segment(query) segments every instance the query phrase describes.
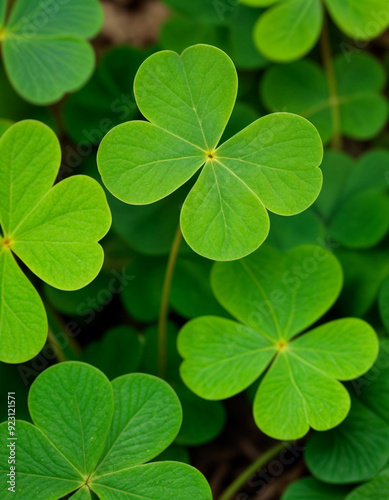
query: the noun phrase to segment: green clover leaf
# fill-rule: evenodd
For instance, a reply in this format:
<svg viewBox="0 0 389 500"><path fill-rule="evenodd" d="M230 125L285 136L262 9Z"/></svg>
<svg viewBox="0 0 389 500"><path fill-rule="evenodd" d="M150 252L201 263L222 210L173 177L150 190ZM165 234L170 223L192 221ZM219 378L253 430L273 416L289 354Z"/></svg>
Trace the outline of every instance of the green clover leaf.
<svg viewBox="0 0 389 500"><path fill-rule="evenodd" d="M345 500L377 500L375 499L388 500L389 498L388 494L389 488L389 471L387 467L386 469L369 482L362 485L358 487L354 490L347 496Z"/></svg>
<svg viewBox="0 0 389 500"><path fill-rule="evenodd" d="M110 211L102 188L97 182L87 176L76 176L68 178L52 187L58 172L61 158L59 142L51 129L39 122L27 120L13 125L0 139L0 174L2 181L0 188L0 221L2 232L0 239L0 291L2 299L0 309L0 360L12 363L19 363L34 357L43 346L47 335L47 323L45 311L39 295L19 267L13 255L17 257L41 279L54 287L66 290L81 288L91 282L100 271L104 257L102 247L97 243L107 232L111 223Z"/></svg>
<svg viewBox="0 0 389 500"><path fill-rule="evenodd" d="M340 261L344 272L344 287L339 302L344 314L363 317L373 305L382 284L389 275L389 264L386 250L380 247L374 248L388 233L387 207L389 193L387 179L387 167L389 156L387 150L373 149L360 157L357 162L345 153L327 151L324 157L322 166L324 181L322 190L312 209L316 210L326 224L328 233L331 238L343 245L334 251ZM364 208L370 215L367 225L362 222L360 208ZM373 214L366 204L370 199L377 209ZM356 206L355 212L350 210L350 206ZM358 200L366 203L358 206ZM345 224L340 232L342 220ZM360 248L366 251L355 251Z"/></svg>
<svg viewBox="0 0 389 500"><path fill-rule="evenodd" d="M181 208L187 195L194 183L193 179L164 199L149 205L128 205L107 192L107 198L113 215L113 230L126 241L129 246L137 252L148 255L157 255L169 253L179 222ZM237 101L221 140L226 140L260 117L259 113L252 107ZM94 161L93 167L89 176L98 171Z"/></svg>
<svg viewBox="0 0 389 500"><path fill-rule="evenodd" d="M345 487L335 486L322 483L310 477L308 477L295 482L289 486L283 495L281 500L346 500L347 495L351 489Z"/></svg>
<svg viewBox="0 0 389 500"><path fill-rule="evenodd" d="M272 3L278 3L260 16L254 30L254 41L259 51L268 59L280 62L285 62L292 61L301 57L309 52L316 43L320 35L323 23L323 6L321 0L288 0Z"/></svg>
<svg viewBox="0 0 389 500"><path fill-rule="evenodd" d="M339 304L344 314L362 317L371 309L375 302L381 286L385 280L389 277L389 262L387 256L387 250L384 248L379 248L368 251L360 251L338 248L335 253L342 266L344 274L344 288L340 297Z"/></svg>
<svg viewBox="0 0 389 500"><path fill-rule="evenodd" d="M191 13L192 4L188 2L183 6L187 11L184 18L182 15L169 17L161 28L159 42L162 48L180 53L190 46L199 43L217 46L229 55L238 69L245 70L261 69L269 63L255 46L253 41L252 32L258 16L258 11L239 4L228 12L229 16L222 25L211 24ZM203 15L204 9L199 7L197 1L195 5L195 12ZM214 2L215 10L218 9ZM180 8L184 5L180 2ZM207 0L205 4L210 5Z"/></svg>
<svg viewBox="0 0 389 500"><path fill-rule="evenodd" d="M389 231L389 222L386 215L389 210L389 190L387 182L387 165L389 161L388 151L372 149L361 157L356 162L344 153L329 151L325 154L322 166L324 179L323 188L313 208L321 215L328 227L328 233L334 240L349 248L360 248L364 249L374 247L382 241Z"/></svg>
<svg viewBox="0 0 389 500"><path fill-rule="evenodd" d="M234 260L249 254L259 247L266 238L269 230L268 210L284 215L291 215L301 212L313 203L321 189L322 177L319 167L322 157L322 146L317 131L309 122L297 116L283 113L266 116L254 122L219 147L218 144L233 109L237 91L237 79L235 67L227 55L216 47L197 45L185 50L181 56L173 52L163 51L149 57L141 66L135 79L135 94L139 109L149 122L134 121L120 125L107 134L101 143L98 154L98 166L104 183L114 196L130 204L149 204L164 198L185 183L203 167L195 185L184 202L181 213L181 229L188 244L199 254L214 260Z"/></svg>
<svg viewBox="0 0 389 500"><path fill-rule="evenodd" d="M314 46L318 40L323 26L323 7L326 7L330 15L339 28L347 35L359 41L364 41L372 39L383 33L389 24L389 20L386 12L387 6L386 0L350 0L344 1L330 0L239 0L245 5L261 7L271 7L260 16L254 30L254 40L259 51L269 59L279 62L289 62L300 58L307 54Z"/></svg>
<svg viewBox="0 0 389 500"><path fill-rule="evenodd" d="M56 500L75 491L73 498L90 498L90 490L102 500L133 498L171 500L211 499L211 492L203 476L195 469L185 464L170 462L145 463L160 454L173 440L179 431L182 416L179 400L167 383L150 375L136 374L122 376L110 383L103 373L87 364L76 362L66 362L52 367L43 372L32 385L29 394L29 408L34 425L16 420L17 453L16 483L18 496L22 499ZM7 470L8 450L5 445L0 453L1 471ZM7 443L8 432L7 422L0 425L0 434ZM13 492L7 491L2 495L4 499L12 498Z"/></svg>
<svg viewBox="0 0 389 500"><path fill-rule="evenodd" d="M183 2L180 0L162 0L165 4L179 14L195 20L198 22L211 25L219 25L228 24L230 20L234 15L235 9L218 0L211 2L208 0L196 0L196 2Z"/></svg>
<svg viewBox="0 0 389 500"><path fill-rule="evenodd" d="M342 55L337 56L334 62L336 77L338 84L338 96L330 96L326 76L323 70L317 63L307 60L299 61L289 65L272 67L267 72L261 83L261 92L264 104L270 111L281 110L298 114L310 120L317 128L325 144L332 138L335 133L331 110L334 106L339 106L341 123L341 133L348 137L359 140L366 140L375 137L386 123L388 115L388 104L386 99L382 94L386 81L385 71L378 61L373 57L367 54L354 54L349 61Z"/></svg>
<svg viewBox="0 0 389 500"><path fill-rule="evenodd" d="M218 301L241 323L211 316L194 319L184 326L179 335L178 347L184 361L181 367L181 376L190 389L205 399L223 399L237 394L249 386L270 366L258 388L254 403L254 418L259 428L268 435L280 439L296 439L305 435L310 427L323 431L336 426L346 418L350 408L350 396L339 380L346 381L360 376L372 366L378 354L378 341L374 330L362 320L351 318L333 321L318 327L304 335L294 338L317 320L332 306L340 291L342 283L342 273L339 263L332 254L318 246L301 246L282 254L270 247L265 247L241 261L215 264L211 281Z"/></svg>
<svg viewBox="0 0 389 500"><path fill-rule="evenodd" d="M70 0L66 2L52 4L48 2L32 2L28 0L17 0L7 20L5 15L7 4L7 0L1 0L0 5L0 34L0 38L3 51L4 63L10 80L15 88L26 100L38 105L49 104L59 100L65 93L73 91L83 85L92 74L95 58L92 47L86 40L95 36L101 28L103 20L102 8L98 0Z"/></svg>
<svg viewBox="0 0 389 500"><path fill-rule="evenodd" d="M323 483L313 478L305 478L294 483L288 487L281 500L378 500L388 500L389 482L389 472L387 468L370 481L350 491L350 487L334 486Z"/></svg>
<svg viewBox="0 0 389 500"><path fill-rule="evenodd" d="M389 372L388 363L389 341L385 338L381 343L379 356L374 366L366 375L350 384L350 391L352 398L352 404L350 412L345 421L334 429L326 432L315 433L310 437L305 450L305 461L312 474L318 479L327 483L344 484L361 482L371 479L383 469L389 458L389 404L382 394L387 394L389 389Z"/></svg>

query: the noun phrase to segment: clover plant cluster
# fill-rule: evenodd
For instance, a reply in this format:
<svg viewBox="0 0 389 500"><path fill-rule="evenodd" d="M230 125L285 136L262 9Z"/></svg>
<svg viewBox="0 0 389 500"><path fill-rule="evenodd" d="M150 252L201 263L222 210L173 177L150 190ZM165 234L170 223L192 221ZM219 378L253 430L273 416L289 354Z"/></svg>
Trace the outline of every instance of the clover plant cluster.
<svg viewBox="0 0 389 500"><path fill-rule="evenodd" d="M387 82L388 0L196 0L160 0L142 7L136 2L87 0L0 0L0 392L0 498L28 500L222 500L261 498L254 473L290 452L285 478L277 469L269 495L278 500L389 500L389 154Z"/></svg>
<svg viewBox="0 0 389 500"><path fill-rule="evenodd" d="M267 58L279 62L289 62L300 58L308 53L317 42L322 31L327 11L340 30L353 39L362 42L372 39L383 33L389 25L389 18L387 14L387 0L350 0L344 1L330 0L241 0L242 4L254 7L267 7L266 11L260 16L254 30L254 39L257 47Z"/></svg>

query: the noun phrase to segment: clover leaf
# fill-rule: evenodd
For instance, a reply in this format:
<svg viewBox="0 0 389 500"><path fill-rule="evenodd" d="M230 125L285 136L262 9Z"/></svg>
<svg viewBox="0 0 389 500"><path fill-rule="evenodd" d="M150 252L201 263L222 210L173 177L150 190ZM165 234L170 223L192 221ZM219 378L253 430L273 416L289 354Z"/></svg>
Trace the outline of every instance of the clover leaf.
<svg viewBox="0 0 389 500"><path fill-rule="evenodd" d="M361 41L369 40L384 32L389 24L389 20L386 14L387 0L349 0L345 1L329 0L240 0L243 4L260 7L271 7L260 16L254 30L254 39L259 51L269 59L280 62L288 62L298 59L308 53L314 46L318 40L322 30L324 19L322 7L326 7L331 17L342 31L347 35Z"/></svg>
<svg viewBox="0 0 389 500"><path fill-rule="evenodd" d="M8 18L5 16L7 1L2 0L1 5L3 14L0 18L0 36L5 66L11 82L15 88L26 100L39 105L52 103L58 100L67 92L73 91L82 86L91 75L93 70L95 57L92 47L86 40L95 36L102 26L103 16L101 5L97 0L70 0L66 2L52 4L48 2L32 2L28 0L17 0Z"/></svg>
<svg viewBox="0 0 389 500"><path fill-rule="evenodd" d="M352 398L352 404L350 412L345 421L334 429L326 432L314 433L310 438L305 450L305 460L309 469L316 478L325 482L339 484L354 483L369 480L381 471L389 459L389 403L381 396L389 391L389 372L388 363L389 341L385 338L381 343L379 356L374 366L364 376L350 384L350 391Z"/></svg>
<svg viewBox="0 0 389 500"><path fill-rule="evenodd" d="M369 482L363 484L352 490L348 487L328 485L312 478L305 478L294 483L287 489L282 497L282 500L374 500L378 499L383 500L388 500L389 476L389 472L387 468Z"/></svg>
<svg viewBox="0 0 389 500"><path fill-rule="evenodd" d="M140 253L148 255L157 255L169 253L179 220L181 207L193 184L192 180L164 199L149 205L127 205L107 192L107 196L113 218L113 230L126 241L131 248ZM253 107L238 101L235 106L222 137L222 141L226 140L257 119L261 116ZM93 176L97 169L94 161L86 173Z"/></svg>
<svg viewBox="0 0 389 500"><path fill-rule="evenodd" d="M222 25L228 23L234 15L236 7L232 8L217 0L213 2L209 2L209 0L198 0L195 2L184 2L181 0L162 0L165 4L176 12L184 16L194 19L199 22L212 25Z"/></svg>
<svg viewBox="0 0 389 500"><path fill-rule="evenodd" d="M218 144L233 109L237 91L237 79L235 67L227 55L216 47L197 45L185 50L181 56L173 52L163 51L149 57L141 66L135 79L135 95L139 109L149 122L132 121L118 126L108 133L101 143L98 154L98 165L103 181L111 193L123 201L133 204L149 204L164 198L186 182L203 167L197 181L184 202L181 213L181 228L187 243L198 253L213 260L234 260L249 254L260 246L266 238L269 230L268 210L284 215L292 215L304 210L314 202L321 188L322 178L319 167L322 157L322 145L317 132L311 124L300 117L283 113L266 116L251 124L219 147Z"/></svg>
<svg viewBox="0 0 389 500"><path fill-rule="evenodd" d="M0 185L0 222L2 233L0 237L0 281L1 285L0 328L0 360L12 363L19 363L34 357L43 346L47 335L47 322L44 307L38 294L18 265L14 255L20 259L33 273L52 286L65 290L73 290L85 286L96 277L101 268L104 256L102 248L97 243L108 231L112 219L103 190L97 182L86 176L73 176L52 187L58 172L61 157L59 143L51 129L39 122L27 120L13 125L0 139L0 174L2 181Z"/></svg>
<svg viewBox="0 0 389 500"><path fill-rule="evenodd" d="M385 86L386 76L383 68L375 58L367 54L355 54L349 61L342 55L338 55L334 62L336 78L338 83L337 96L330 96L326 76L322 68L316 62L305 60L284 66L274 66L267 71L261 83L261 93L265 106L272 111L281 110L298 114L308 119L317 127L324 143L328 142L336 132L331 113L332 106L339 106L341 123L341 132L348 137L359 140L366 140L375 137L384 126L388 116L388 103L382 92Z"/></svg>
<svg viewBox="0 0 389 500"><path fill-rule="evenodd" d="M259 51L268 59L280 62L288 62L299 58L309 52L313 47L319 38L321 32L323 21L323 8L321 0L293 0L279 1L277 0L271 3L277 4L260 16L254 30L254 41ZM259 2L258 6L263 6L263 2Z"/></svg>
<svg viewBox="0 0 389 500"><path fill-rule="evenodd" d="M338 487L322 483L310 477L308 477L295 482L289 486L283 495L281 500L346 500L347 495L351 489L344 487Z"/></svg>
<svg viewBox="0 0 389 500"><path fill-rule="evenodd" d="M344 274L344 287L338 303L344 314L362 317L369 311L375 302L381 286L385 279L389 278L389 262L387 256L387 249L383 248L379 248L368 251L359 251L340 248L334 251L342 266Z"/></svg>
<svg viewBox="0 0 389 500"><path fill-rule="evenodd" d="M254 382L270 366L258 388L254 403L254 418L259 428L268 435L280 439L296 439L305 435L310 427L322 431L334 427L346 418L350 408L350 395L339 381L351 380L363 374L372 366L378 351L378 342L374 330L362 320L351 318L336 320L318 327L303 336L293 339L322 316L336 300L342 286L342 273L339 263L332 254L318 246L301 246L282 254L271 247L264 247L250 256L237 262L217 263L213 269L212 283L215 294L219 301L239 322L210 316L200 317L189 322L181 330L178 341L178 349L184 360L181 369L181 376L190 389L200 396L209 399L227 398L242 391Z"/></svg>
<svg viewBox="0 0 389 500"><path fill-rule="evenodd" d="M261 69L269 63L263 55L259 53L254 44L252 32L258 16L258 11L239 4L234 6L233 11L226 21L221 25L209 24L198 18L189 11L190 2L184 8L189 8L185 17L179 16L173 16L167 19L160 31L160 44L163 49L172 50L180 53L188 47L200 43L217 46L229 55L238 69L245 70ZM196 12L203 12L196 3Z"/></svg>
<svg viewBox="0 0 389 500"><path fill-rule="evenodd" d="M330 151L325 154L322 165L324 178L323 188L313 208L317 210L327 224L329 235L336 241L349 248L370 248L380 243L389 231L389 222L386 216L389 210L389 189L386 181L389 156L387 151L373 149L358 159L357 163L344 153Z"/></svg>
<svg viewBox="0 0 389 500"><path fill-rule="evenodd" d="M373 480L358 487L354 490L347 496L345 500L374 500L379 499L384 500L388 500L389 482L389 470L386 468L381 474L377 475Z"/></svg>
<svg viewBox="0 0 389 500"><path fill-rule="evenodd" d="M16 472L16 486L19 498L28 500L34 497L44 500L54 500L76 491L76 498L88 498L92 490L101 500L129 498L147 498L191 500L195 493L205 500L211 498L210 489L202 475L195 469L185 464L170 462L145 463L158 455L172 442L180 427L182 417L180 404L173 390L163 381L152 376L141 374L133 374L120 377L110 383L103 373L91 366L80 362L65 362L47 369L35 380L30 389L28 403L34 425L23 421L16 421L16 430L18 457ZM8 450L5 445L0 453L2 471L7 470ZM3 422L0 426L0 434L5 442L8 436L8 424ZM5 491L3 498L12 498L13 492Z"/></svg>

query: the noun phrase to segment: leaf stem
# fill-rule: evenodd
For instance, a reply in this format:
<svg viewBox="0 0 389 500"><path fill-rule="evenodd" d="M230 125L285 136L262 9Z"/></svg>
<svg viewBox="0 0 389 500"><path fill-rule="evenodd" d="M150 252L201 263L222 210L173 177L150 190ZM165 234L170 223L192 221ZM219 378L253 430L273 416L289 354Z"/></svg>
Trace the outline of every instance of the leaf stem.
<svg viewBox="0 0 389 500"><path fill-rule="evenodd" d="M53 347L55 351L55 352L58 362L62 362L67 361L67 358L58 341L51 329L49 327L48 332L48 340Z"/></svg>
<svg viewBox="0 0 389 500"><path fill-rule="evenodd" d="M159 314L158 331L158 364L159 376L164 379L166 375L167 341L167 326L169 303L172 280L181 243L182 239L182 232L179 224L172 243L169 256L164 280Z"/></svg>
<svg viewBox="0 0 389 500"><path fill-rule="evenodd" d="M49 327L52 332L60 330L64 333L66 340L67 344L62 350L67 359L79 359L82 352L82 349L76 339L67 333L67 326L62 319L56 310L48 303L44 302L49 323Z"/></svg>
<svg viewBox="0 0 389 500"><path fill-rule="evenodd" d="M332 54L330 40L328 20L325 12L324 14L323 27L320 42L321 51L323 63L327 78L330 98L330 105L333 129L333 136L331 140L331 148L335 150L341 150L343 146L341 124L341 117L338 92L338 86L333 59Z"/></svg>
<svg viewBox="0 0 389 500"><path fill-rule="evenodd" d="M252 475L274 458L284 449L286 449L290 443L288 442L280 442L261 455L255 462L242 472L228 488L223 492L219 498L219 500L232 500L233 498L245 484Z"/></svg>

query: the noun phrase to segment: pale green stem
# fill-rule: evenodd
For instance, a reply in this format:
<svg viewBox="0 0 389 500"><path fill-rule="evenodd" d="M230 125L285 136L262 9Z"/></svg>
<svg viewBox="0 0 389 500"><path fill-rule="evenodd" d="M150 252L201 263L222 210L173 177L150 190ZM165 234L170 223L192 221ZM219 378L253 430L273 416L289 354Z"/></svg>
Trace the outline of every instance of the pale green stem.
<svg viewBox="0 0 389 500"><path fill-rule="evenodd" d="M55 350L58 362L62 362L67 361L67 358L60 346L57 339L50 328L48 330L48 340Z"/></svg>
<svg viewBox="0 0 389 500"><path fill-rule="evenodd" d="M287 442L283 442L277 444L271 448L259 457L255 462L242 472L228 488L223 492L219 498L219 500L233 500L234 497L250 478L252 476L265 465L278 455L282 450L287 448L291 444Z"/></svg>

